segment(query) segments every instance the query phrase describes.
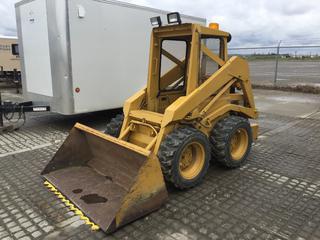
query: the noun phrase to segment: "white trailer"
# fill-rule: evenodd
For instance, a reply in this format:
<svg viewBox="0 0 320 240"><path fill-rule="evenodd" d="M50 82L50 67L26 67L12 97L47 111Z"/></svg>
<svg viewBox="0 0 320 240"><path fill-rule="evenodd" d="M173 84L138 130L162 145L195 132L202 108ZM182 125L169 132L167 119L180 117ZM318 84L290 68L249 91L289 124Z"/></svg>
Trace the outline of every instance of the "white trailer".
<svg viewBox="0 0 320 240"><path fill-rule="evenodd" d="M124 100L140 89L146 84L148 68L149 40L152 27L150 23L150 17L161 16L163 22L166 23L166 11L134 5L117 1L101 0L23 0L15 5L20 48L23 92L26 100L48 103L52 111L68 115L117 108L122 107ZM206 25L206 19L182 15L182 22L194 22Z"/></svg>

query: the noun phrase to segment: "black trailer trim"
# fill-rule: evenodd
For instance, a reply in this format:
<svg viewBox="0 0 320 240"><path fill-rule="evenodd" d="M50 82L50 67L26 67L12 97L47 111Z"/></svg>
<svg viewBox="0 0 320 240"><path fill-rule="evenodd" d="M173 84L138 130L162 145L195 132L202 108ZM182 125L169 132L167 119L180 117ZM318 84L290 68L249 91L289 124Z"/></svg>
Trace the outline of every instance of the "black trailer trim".
<svg viewBox="0 0 320 240"><path fill-rule="evenodd" d="M49 112L50 110L50 106L46 105L39 105L35 104L31 101L24 102L18 103L14 103L10 101L2 101L1 94L0 92L0 133L1 133L5 131L12 131L17 129L23 125L24 124L25 120L25 113L28 112ZM15 113L19 114L17 119L13 122L11 121ZM23 119L23 124L19 125L17 124L20 119ZM5 125L4 120L8 120L9 124L10 125Z"/></svg>

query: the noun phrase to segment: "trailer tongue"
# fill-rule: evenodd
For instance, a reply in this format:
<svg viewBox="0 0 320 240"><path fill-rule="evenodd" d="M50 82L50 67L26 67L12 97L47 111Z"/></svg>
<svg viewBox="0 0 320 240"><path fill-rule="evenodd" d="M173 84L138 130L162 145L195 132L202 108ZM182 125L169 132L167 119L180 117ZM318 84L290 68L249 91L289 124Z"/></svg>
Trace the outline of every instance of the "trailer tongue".
<svg viewBox="0 0 320 240"><path fill-rule="evenodd" d="M76 124L67 139L59 150L43 171L42 174L48 182L47 185L56 189L61 193L61 196L65 196L80 209L79 213L84 213L90 219L89 223L94 227L96 223L104 232L112 232L117 228L146 214L159 208L167 198L167 193L160 166L159 161L152 156L149 151L112 137L80 124Z"/></svg>

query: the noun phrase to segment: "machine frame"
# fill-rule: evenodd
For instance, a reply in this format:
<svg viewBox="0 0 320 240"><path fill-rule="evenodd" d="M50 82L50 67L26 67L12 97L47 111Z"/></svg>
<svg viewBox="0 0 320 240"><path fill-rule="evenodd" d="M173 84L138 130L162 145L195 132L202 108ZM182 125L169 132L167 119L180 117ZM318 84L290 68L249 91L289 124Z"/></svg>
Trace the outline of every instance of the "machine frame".
<svg viewBox="0 0 320 240"><path fill-rule="evenodd" d="M239 57L232 57L228 60L227 43L230 34L221 30L213 29L196 24L188 24L168 26L153 29L150 46L149 70L147 87L143 89L127 100L124 105L124 120L119 138L123 140L129 140L128 136L138 130L136 125L142 125L152 130L148 136L139 134L140 141L132 141L144 148L157 152L164 137L180 124L182 119L184 124L191 125L208 136L217 121L226 115L232 113L239 114L248 118L257 119L258 113L255 107L247 62ZM192 45L190 49L190 54L187 73L187 86L185 95L177 96L175 100L168 106L161 106L159 99L159 93L160 43L162 39L179 36L187 36L191 37ZM201 51L218 64L220 68L203 82L199 84L200 61L199 57L193 56L200 56ZM222 41L221 47L223 54L222 58L211 51L204 45L199 43L202 35L216 37L220 37ZM257 139L258 124L252 124L253 138ZM165 109L164 113L159 113L159 109ZM235 89L241 90L236 93Z"/></svg>

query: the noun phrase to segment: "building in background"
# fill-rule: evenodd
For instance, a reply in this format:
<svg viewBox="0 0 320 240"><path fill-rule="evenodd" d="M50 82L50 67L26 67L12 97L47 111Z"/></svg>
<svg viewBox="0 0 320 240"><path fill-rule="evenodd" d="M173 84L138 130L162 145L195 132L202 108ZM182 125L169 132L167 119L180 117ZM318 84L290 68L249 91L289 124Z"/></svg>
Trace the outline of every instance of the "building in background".
<svg viewBox="0 0 320 240"><path fill-rule="evenodd" d="M18 41L17 37L4 36L0 36L0 80L1 82L5 82L10 84L19 85L21 81L20 80L20 60L18 46Z"/></svg>

